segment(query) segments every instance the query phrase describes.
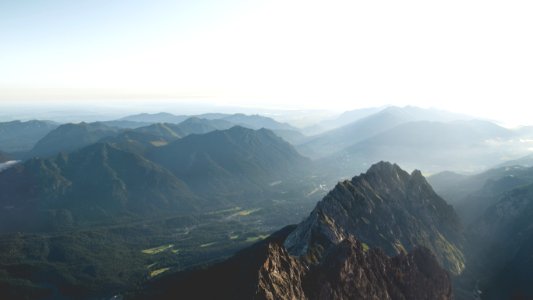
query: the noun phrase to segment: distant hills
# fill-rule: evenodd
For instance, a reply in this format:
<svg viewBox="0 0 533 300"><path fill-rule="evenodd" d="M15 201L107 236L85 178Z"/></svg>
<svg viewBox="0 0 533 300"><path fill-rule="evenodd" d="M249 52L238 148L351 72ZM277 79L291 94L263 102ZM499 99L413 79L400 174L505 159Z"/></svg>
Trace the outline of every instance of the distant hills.
<svg viewBox="0 0 533 300"><path fill-rule="evenodd" d="M30 157L45 157L54 155L60 152L70 152L95 143L103 138L115 135L120 131L115 128L107 126L101 123L83 123L73 124L72 123L61 125L49 133L36 143L30 153Z"/></svg>
<svg viewBox="0 0 533 300"><path fill-rule="evenodd" d="M428 109L423 109L415 107L388 107L376 112L373 110L361 110L362 114L358 114L366 117L356 118L354 121L342 126L320 134L312 138L307 142L299 146L302 152L312 157L323 157L334 153L380 133L393 128L401 124L411 122L422 121L445 122L460 119L465 117L451 113Z"/></svg>
<svg viewBox="0 0 533 300"><path fill-rule="evenodd" d="M49 121L32 120L27 122L15 121L0 123L0 151L8 152L8 153L28 151L42 138L59 125L59 124Z"/></svg>
<svg viewBox="0 0 533 300"><path fill-rule="evenodd" d="M417 166L422 166L426 172L433 172L449 169L468 170L478 170L491 165L501 157L500 144L492 145L492 141L504 141L509 139L514 135L511 131L488 122L478 121L460 121L448 123L421 121L401 124L391 129L387 130L355 144L327 158L328 161L342 161L345 166L355 167L369 161L381 159L396 161L400 162L410 168ZM506 151L514 151L512 148Z"/></svg>
<svg viewBox="0 0 533 300"><path fill-rule="evenodd" d="M212 113L193 116L179 115L175 115L168 113L162 113L150 114L145 113L136 115L128 116L121 119L121 121L129 121L147 123L173 123L177 124L182 122L191 117L210 120L219 120L228 122L234 125L238 125L254 129L264 128L274 130L295 130L295 128L285 123L278 122L268 117L257 115L233 114L219 114Z"/></svg>

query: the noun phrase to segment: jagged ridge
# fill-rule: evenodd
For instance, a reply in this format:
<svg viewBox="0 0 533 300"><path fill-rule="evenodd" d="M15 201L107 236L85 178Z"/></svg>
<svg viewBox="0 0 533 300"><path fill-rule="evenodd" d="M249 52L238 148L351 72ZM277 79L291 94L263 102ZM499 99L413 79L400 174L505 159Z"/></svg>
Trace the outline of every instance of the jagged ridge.
<svg viewBox="0 0 533 300"><path fill-rule="evenodd" d="M423 246L430 249L445 268L455 274L461 273L464 268L464 257L461 251L462 237L460 222L452 207L436 194L419 171L409 174L396 165L385 162L381 162L374 165L364 174L338 184L317 206L306 221L302 222L298 227L287 239L285 245L292 255L305 256L307 261L312 264L318 261L328 248L341 242L351 235L372 247L382 248L388 255L395 255L409 251L418 246Z"/></svg>

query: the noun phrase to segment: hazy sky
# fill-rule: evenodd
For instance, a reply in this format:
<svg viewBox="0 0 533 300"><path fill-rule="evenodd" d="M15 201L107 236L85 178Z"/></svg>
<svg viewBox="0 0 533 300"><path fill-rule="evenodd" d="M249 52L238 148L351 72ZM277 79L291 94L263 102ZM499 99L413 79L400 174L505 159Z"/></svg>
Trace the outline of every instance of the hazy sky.
<svg viewBox="0 0 533 300"><path fill-rule="evenodd" d="M433 107L474 114L513 123L532 124L533 72L533 6L531 1L452 0L442 1L311 1L282 0L248 1L197 0L193 1L24 0L20 1L0 1L0 101L4 103L25 100L52 101L90 101L94 99L163 98L194 99L221 104L339 110L388 104Z"/></svg>

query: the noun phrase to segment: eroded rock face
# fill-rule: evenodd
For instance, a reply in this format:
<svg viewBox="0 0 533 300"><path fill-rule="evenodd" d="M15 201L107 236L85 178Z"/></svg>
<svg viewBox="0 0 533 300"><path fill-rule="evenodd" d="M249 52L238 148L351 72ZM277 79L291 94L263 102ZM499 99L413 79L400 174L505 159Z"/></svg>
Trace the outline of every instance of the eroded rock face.
<svg viewBox="0 0 533 300"><path fill-rule="evenodd" d="M424 246L432 251L441 265L454 274L459 274L463 271L465 260L461 250L463 241L460 222L453 208L436 194L419 171L409 174L396 165L384 162L380 162L372 166L367 173L355 177L351 180L339 183L317 206L308 218L287 238L285 245L291 254L304 257L311 264L316 263L328 248L341 242L349 235L354 235L360 241L371 247L381 248L390 256L410 251L418 246Z"/></svg>
<svg viewBox="0 0 533 300"><path fill-rule="evenodd" d="M396 257L391 258L381 251L373 249L367 250L351 236L345 240L329 249L320 263L307 271L302 263L287 255L286 251L282 247L269 245L271 251L267 263L269 267L260 271L260 279L257 298L262 299L452 299L452 289L448 274L438 264L433 254L425 248L419 248L407 255L402 254ZM262 277L264 271L267 271L268 276Z"/></svg>
<svg viewBox="0 0 533 300"><path fill-rule="evenodd" d="M273 242L266 245L267 251L267 256L258 273L258 281L257 298L262 299L305 299L305 293L303 289L303 281L306 275L307 269L295 258L290 256L284 247L277 243Z"/></svg>

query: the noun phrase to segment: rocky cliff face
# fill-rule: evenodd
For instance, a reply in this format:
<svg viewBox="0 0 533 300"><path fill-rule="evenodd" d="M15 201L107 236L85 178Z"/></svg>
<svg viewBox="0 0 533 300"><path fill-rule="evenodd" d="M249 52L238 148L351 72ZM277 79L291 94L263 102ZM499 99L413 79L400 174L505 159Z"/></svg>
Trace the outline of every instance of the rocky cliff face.
<svg viewBox="0 0 533 300"><path fill-rule="evenodd" d="M390 256L405 253L419 246L424 246L432 251L441 265L454 274L460 274L464 268L464 257L461 250L462 240L461 226L458 218L452 207L436 194L419 171L409 174L396 165L384 162L380 162L372 166L367 172L350 180L339 183L317 206L311 214L285 241L285 245L291 254L302 257L310 264L316 264L330 248L352 235L367 246L381 248Z"/></svg>

